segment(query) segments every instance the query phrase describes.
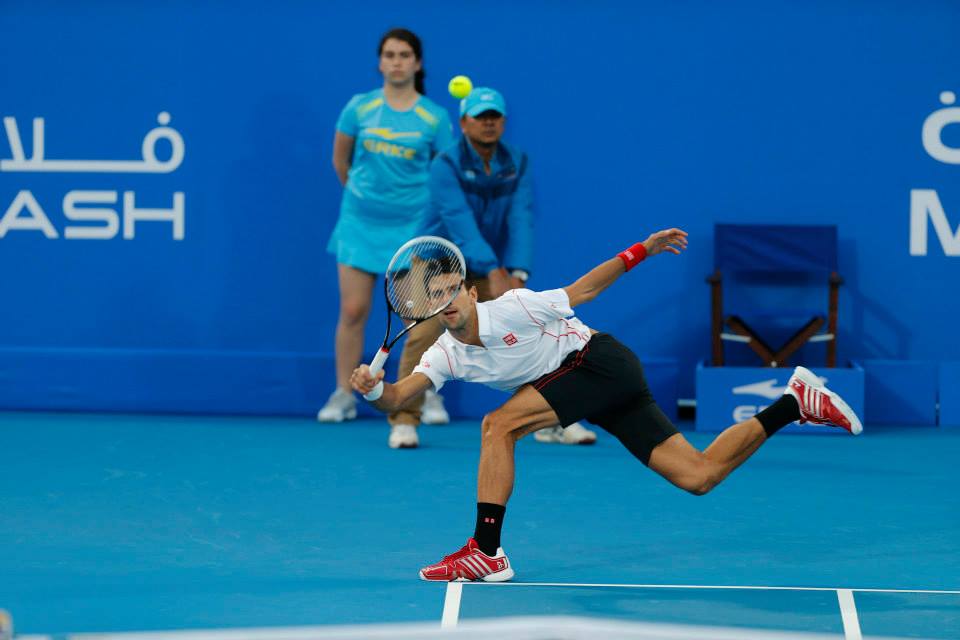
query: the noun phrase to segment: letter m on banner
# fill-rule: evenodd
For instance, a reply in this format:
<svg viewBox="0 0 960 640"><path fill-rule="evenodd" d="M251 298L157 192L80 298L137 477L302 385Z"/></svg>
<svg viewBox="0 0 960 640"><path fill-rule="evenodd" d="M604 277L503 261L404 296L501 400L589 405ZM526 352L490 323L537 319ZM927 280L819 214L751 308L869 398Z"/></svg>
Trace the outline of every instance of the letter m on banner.
<svg viewBox="0 0 960 640"><path fill-rule="evenodd" d="M910 256L926 256L928 252L928 227L927 220L928 216L933 225L942 248L946 256L960 256L960 224L955 233L952 229L936 191L927 189L912 189L911 194L910 221Z"/></svg>

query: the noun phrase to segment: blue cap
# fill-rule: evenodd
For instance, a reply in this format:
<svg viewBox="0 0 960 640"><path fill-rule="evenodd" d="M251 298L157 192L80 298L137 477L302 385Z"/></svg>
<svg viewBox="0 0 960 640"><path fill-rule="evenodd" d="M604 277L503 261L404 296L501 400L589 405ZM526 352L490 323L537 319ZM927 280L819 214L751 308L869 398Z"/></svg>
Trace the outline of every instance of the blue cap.
<svg viewBox="0 0 960 640"><path fill-rule="evenodd" d="M494 89L486 87L479 87L473 89L460 103L460 115L474 117L486 111L495 111L506 117L506 108L504 99L500 93Z"/></svg>

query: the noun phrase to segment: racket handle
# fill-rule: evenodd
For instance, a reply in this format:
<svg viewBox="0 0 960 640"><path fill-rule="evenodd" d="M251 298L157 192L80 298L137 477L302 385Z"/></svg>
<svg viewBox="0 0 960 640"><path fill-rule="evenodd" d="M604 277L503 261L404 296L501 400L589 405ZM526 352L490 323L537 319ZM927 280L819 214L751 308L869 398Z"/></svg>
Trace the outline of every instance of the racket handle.
<svg viewBox="0 0 960 640"><path fill-rule="evenodd" d="M381 348L377 353L369 366L370 374L375 377L383 368L383 366L389 354L388 350ZM383 392L383 382L379 381L375 387L367 394L362 397L369 401L374 401L380 398Z"/></svg>

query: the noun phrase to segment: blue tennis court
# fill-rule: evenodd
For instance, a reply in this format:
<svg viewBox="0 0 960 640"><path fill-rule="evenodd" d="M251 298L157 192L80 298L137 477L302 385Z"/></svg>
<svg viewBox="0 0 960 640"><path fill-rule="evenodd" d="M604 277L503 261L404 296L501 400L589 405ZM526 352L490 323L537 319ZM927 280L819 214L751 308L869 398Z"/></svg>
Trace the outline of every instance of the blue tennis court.
<svg viewBox="0 0 960 640"><path fill-rule="evenodd" d="M423 428L420 450L388 450L384 422L365 420L345 425L322 425L303 419L7 413L0 420L6 460L0 469L0 500L5 514L0 532L0 605L13 613L18 633L60 636L76 633L232 629L420 621L434 623L517 616L566 616L828 633L847 638L889 636L944 639L960 637L960 513L956 490L960 432L944 429L869 429L860 437L777 435L715 492L698 498L677 490L639 464L605 433L594 447L548 446L524 439L519 443L517 485L504 525L504 545L517 571L515 583L438 585L418 581L416 570L462 544L472 531L479 435L475 421ZM688 431L685 436L702 448L712 436Z"/></svg>
<svg viewBox="0 0 960 640"><path fill-rule="evenodd" d="M0 640L356 640L360 638L488 640L960 640L960 338L960 2L625 0L415 2L0 0ZM659 446L653 465L687 494L638 463ZM447 578L508 578L511 583L440 583ZM519 394L509 408L480 423L508 394ZM702 456L672 435L679 427ZM382 385L361 364L386 371Z"/></svg>

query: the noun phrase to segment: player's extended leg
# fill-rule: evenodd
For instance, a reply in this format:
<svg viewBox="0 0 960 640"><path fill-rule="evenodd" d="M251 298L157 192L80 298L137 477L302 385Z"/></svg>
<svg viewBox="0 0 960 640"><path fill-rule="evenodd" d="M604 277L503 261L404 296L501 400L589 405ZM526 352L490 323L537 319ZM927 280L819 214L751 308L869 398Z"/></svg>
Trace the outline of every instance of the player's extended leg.
<svg viewBox="0 0 960 640"><path fill-rule="evenodd" d="M861 432L862 426L857 416L837 394L827 389L816 375L802 367L797 367L783 396L755 417L727 428L702 453L696 449L680 434L675 434L656 446L650 455L649 467L672 483L696 495L702 495L710 491L756 451L765 441L780 429L796 420L840 427L856 435Z"/></svg>
<svg viewBox="0 0 960 640"><path fill-rule="evenodd" d="M512 491L514 479L514 452L516 441L528 433L558 424L559 420L555 412L539 392L527 384L498 409L484 417L481 427L481 451L478 476L478 494L477 517L475 532L464 547L435 564L422 568L419 575L423 580L446 581L472 580L503 581L513 578L514 572L500 544L500 535L506 504Z"/></svg>
<svg viewBox="0 0 960 640"><path fill-rule="evenodd" d="M696 495L703 495L713 488L757 450L767 437L762 425L756 417L732 426L722 432L703 453L695 448L679 433L673 435L653 449L649 462L649 467L675 485Z"/></svg>

